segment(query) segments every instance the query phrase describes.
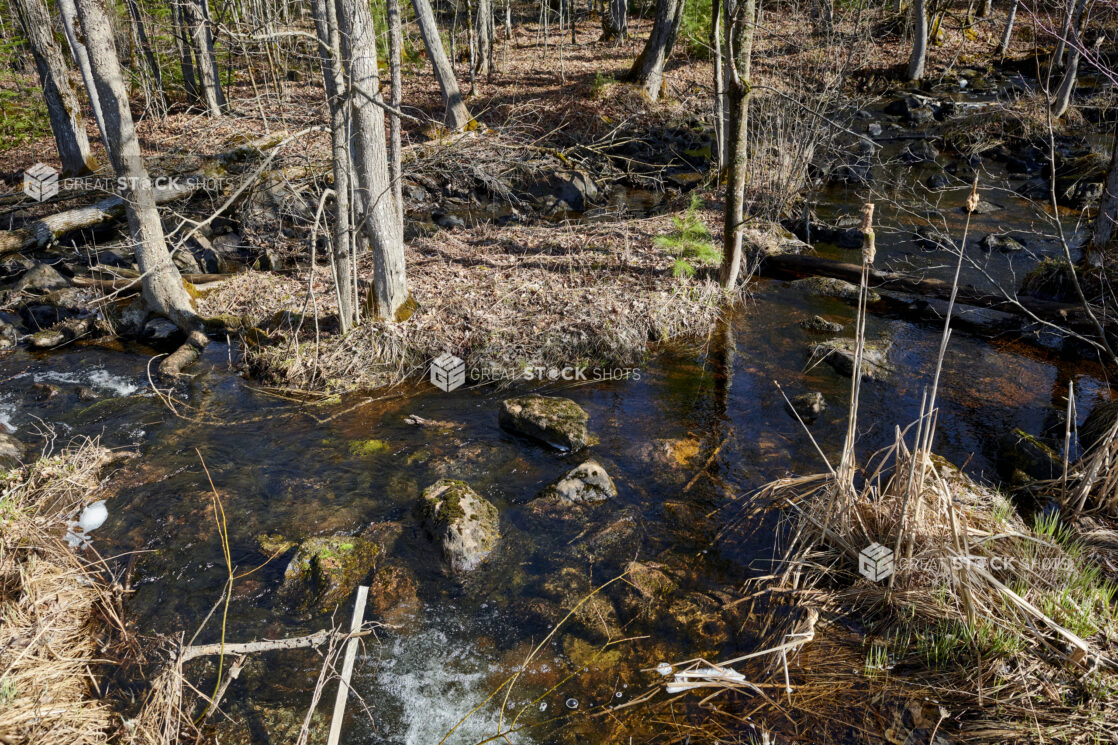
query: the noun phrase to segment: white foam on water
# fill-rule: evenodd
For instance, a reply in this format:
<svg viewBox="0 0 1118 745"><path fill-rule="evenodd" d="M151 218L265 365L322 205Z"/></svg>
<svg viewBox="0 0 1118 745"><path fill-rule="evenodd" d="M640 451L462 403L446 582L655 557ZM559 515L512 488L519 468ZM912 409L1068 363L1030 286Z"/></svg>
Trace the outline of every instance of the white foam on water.
<svg viewBox="0 0 1118 745"><path fill-rule="evenodd" d="M13 419L16 415L18 411L16 404L6 400L0 399L0 432L11 433L15 432L19 428L14 424Z"/></svg>
<svg viewBox="0 0 1118 745"><path fill-rule="evenodd" d="M418 632L397 634L388 639L382 638L383 646L366 662L376 670L371 698L378 703L376 717L377 741L397 745L433 745L440 742L461 718L481 703L506 676L500 673L492 656L479 652L462 628L450 628L453 637L446 632L447 627L460 626L456 621L429 621L429 626ZM485 706L459 727L447 741L447 745L472 745L487 739L496 733L501 698ZM514 692L515 708L519 709L526 701L526 694ZM518 745L531 743L522 730L515 738ZM505 727L510 720L506 711Z"/></svg>
<svg viewBox="0 0 1118 745"><path fill-rule="evenodd" d="M111 373L102 367L94 367L78 372L46 371L28 373L36 383L50 383L59 384L82 385L108 392L120 397L132 395L141 389L141 385L131 378Z"/></svg>

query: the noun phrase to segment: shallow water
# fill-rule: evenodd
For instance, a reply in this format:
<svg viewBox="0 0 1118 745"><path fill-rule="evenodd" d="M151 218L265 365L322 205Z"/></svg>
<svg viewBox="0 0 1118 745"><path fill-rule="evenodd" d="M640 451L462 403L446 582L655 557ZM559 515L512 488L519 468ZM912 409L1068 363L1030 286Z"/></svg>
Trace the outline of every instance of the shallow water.
<svg viewBox="0 0 1118 745"><path fill-rule="evenodd" d="M129 608L144 633L192 633L220 595L226 577L203 459L230 519L231 550L238 573L257 569L235 583L227 638L293 635L324 627L329 617L294 617L275 600L284 561L267 562L254 537L265 532L293 536L358 532L371 525L398 524L387 556L415 573L422 610L368 641L353 685L372 713L372 724L351 701L348 743L435 743L519 667L552 625L530 611L534 603L557 603L549 582L571 567L590 586L617 576L631 559L652 559L687 571L683 592L714 590L768 570L777 517L753 517L726 541L711 542L739 511L732 501L773 477L825 468L809 437L787 412L776 380L789 396L808 390L822 391L830 406L811 430L827 458L837 458L845 428L850 381L825 363L810 365L809 346L823 338L798 326L816 313L850 326L854 309L837 300L807 296L784 281L761 280L728 329L728 346L718 337L657 352L633 379L517 388L571 397L586 409L601 443L592 450L618 483L619 498L592 511L585 525L543 520L527 506L540 489L581 461L518 439L497 427L497 404L508 392L485 386L444 393L423 382L370 398L353 397L327 406L304 406L260 390L237 373L237 350L212 343L171 408L152 392L148 377L152 349L78 345L44 356L21 350L0 356L0 424L29 442L61 444L76 436L98 436L106 446L138 450L143 455L114 476L124 488L109 503L109 520L92 541L104 556L136 554ZM1016 426L1035 434L1060 434L1068 384L1074 382L1079 418L1109 393L1100 367L1066 360L1050 348L958 331L944 361L937 451L977 476L993 477L997 436ZM448 742L475 743L492 734L502 705L508 719L524 708L520 722L579 716L597 707L626 702L658 677L639 669L692 656L701 640L669 631L625 645L624 656L550 690L584 660L585 631L560 632L530 665L506 703L502 695L459 728ZM872 315L866 336L889 338L895 375L863 384L858 449L864 456L893 441L894 428L914 421L931 378L941 330L935 323ZM446 476L464 478L501 510L502 540L488 563L464 580L449 579L415 518L414 505L423 487ZM273 653L259 660L243 690L230 689L230 698L304 706L319 666L313 655ZM878 211L880 264L906 262L945 277L953 268L950 255L920 251L907 236L887 229L910 219L885 206ZM973 221L971 231L1033 230L1042 224L1023 200L1001 194L1002 212ZM1019 275L1040 257L1060 250L1048 239L1033 241L1033 255L993 256L968 248L998 278ZM821 216L855 212L866 195L832 189L819 197ZM941 195L939 209L952 236L962 235L964 187ZM452 434L438 434L405 423L407 414L456 423ZM685 489L714 449L725 443L707 472ZM857 252L822 246L825 255L851 260ZM978 284L984 275L969 267L963 281ZM79 400L78 387L92 388L96 400ZM198 641L217 640L212 621ZM335 620L345 622L350 608L342 606ZM36 383L58 387L50 398ZM1003 178L996 168L982 178Z"/></svg>

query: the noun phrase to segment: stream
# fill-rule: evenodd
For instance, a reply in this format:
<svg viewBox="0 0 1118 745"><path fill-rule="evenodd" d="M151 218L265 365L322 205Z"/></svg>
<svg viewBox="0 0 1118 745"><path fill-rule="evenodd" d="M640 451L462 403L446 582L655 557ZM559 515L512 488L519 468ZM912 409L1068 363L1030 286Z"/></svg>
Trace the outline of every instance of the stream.
<svg viewBox="0 0 1118 745"><path fill-rule="evenodd" d="M799 325L817 314L852 329L854 307L841 300L809 294L788 282L760 279L729 323L730 349L717 338L661 348L629 379L499 389L486 385L443 392L424 380L387 392L310 407L266 392L238 373L238 348L218 341L210 345L171 410L149 385L150 349L137 345L77 344L43 355L21 348L0 357L0 425L24 440L58 448L76 436L98 437L105 446L140 452L113 477L125 487L109 504L109 518L92 543L105 558L135 554L128 609L138 632L191 636L221 595L227 577L203 459L225 509L236 573L225 635L233 641L308 633L330 624L330 617L293 615L275 598L287 557L268 562L256 539L264 533L291 537L371 531L390 538L385 558L414 578L418 605L391 616L360 654L353 687L363 703L350 700L345 743L436 744L518 668L556 623L546 610L565 596L557 578L576 576L572 586L590 588L621 574L631 560L654 561L679 571L678 595L699 608L722 589L769 570L780 515L749 513L739 498L772 478L826 469L810 437L788 412L776 381L788 395L818 390L828 405L810 432L833 464L846 429L850 379L809 357L811 345L829 338ZM936 451L978 478L996 479L997 439L1015 426L1036 435L1061 434L1069 384L1081 419L1110 392L1101 366L1065 357L1051 339L1029 344L956 330L944 361ZM581 626L564 627L529 665L505 702L504 692L457 729L447 742L469 745L494 734L499 716L552 724L528 731L517 742L543 742L558 723L592 741L599 725L586 713L633 699L660 678L646 669L703 653L738 652L732 634L705 636L682 622L624 629L639 638L594 657L603 640ZM591 450L617 483L619 497L594 508L585 524L540 516L529 504L542 488L581 462L508 434L497 425L499 401L526 390L572 398L587 411L600 443ZM857 449L865 455L893 442L895 427L912 423L931 382L942 326L902 315L870 315L866 337L888 339L892 375L863 385ZM920 185L952 158L913 167L895 160L914 140L887 138L881 157L902 184L891 207L878 200L878 265L917 267L950 280L954 256L920 249L909 232L934 202L937 220L956 241L962 235L969 176L961 172L954 187L929 194ZM448 578L414 511L423 488L445 476L464 479L500 509L502 537L490 561L464 579ZM1007 282L1063 250L1027 199L987 188L981 195L1002 209L972 219L966 251L993 277ZM231 709L268 728L285 708L301 721L321 660L310 652L272 652L251 662L229 694ZM836 186L813 195L819 221L857 214L864 196L854 187ZM975 246L984 234L1006 232L1033 236L1024 252L985 252ZM818 244L821 256L857 262L858 249ZM979 183L1006 183L1003 166L984 160ZM454 424L449 434L408 424L409 414ZM1072 241L1083 240L1076 213L1061 216ZM976 267L964 267L961 281L979 286L988 280ZM197 642L217 641L220 625L211 619ZM333 623L347 624L351 608L342 604ZM720 444L707 476L693 478ZM738 527L722 540L714 540L731 522ZM318 710L329 712L332 688ZM562 682L583 664L590 670Z"/></svg>

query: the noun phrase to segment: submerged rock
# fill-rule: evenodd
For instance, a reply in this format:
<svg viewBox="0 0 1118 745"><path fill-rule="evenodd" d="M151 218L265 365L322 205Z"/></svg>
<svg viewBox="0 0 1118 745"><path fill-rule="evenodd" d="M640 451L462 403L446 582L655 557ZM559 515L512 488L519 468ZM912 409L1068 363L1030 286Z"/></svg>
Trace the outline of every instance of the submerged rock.
<svg viewBox="0 0 1118 745"><path fill-rule="evenodd" d="M836 298L848 302L857 302L859 297L859 287L849 282L835 278L816 276L793 281L790 286L798 288L810 295ZM877 302L881 299L879 294L871 289L867 291L867 302L872 303Z"/></svg>
<svg viewBox="0 0 1118 745"><path fill-rule="evenodd" d="M800 321L800 327L810 331L833 334L841 333L845 327L841 324L826 319L819 315L816 315L811 318Z"/></svg>
<svg viewBox="0 0 1118 745"><path fill-rule="evenodd" d="M450 479L442 479L424 490L421 499L422 520L428 532L441 546L444 558L451 571L457 573L473 570L483 562L496 545L500 537L498 512L496 507L462 481Z"/></svg>
<svg viewBox="0 0 1118 745"><path fill-rule="evenodd" d="M372 617L390 624L399 625L418 612L421 606L417 593L417 583L414 574L404 566L394 563L378 569L370 584L369 597L369 605Z"/></svg>
<svg viewBox="0 0 1118 745"><path fill-rule="evenodd" d="M329 536L311 538L302 542L285 571L280 597L297 611L318 611L329 612L338 606L374 568L381 549L375 543L356 536Z"/></svg>
<svg viewBox="0 0 1118 745"><path fill-rule="evenodd" d="M813 358L826 360L835 370L844 375L852 377L854 372L855 346L854 339L834 339L815 345L812 351ZM868 379L882 380L886 378L894 371L894 367L887 357L891 344L885 340L865 340L862 358L862 375Z"/></svg>
<svg viewBox="0 0 1118 745"><path fill-rule="evenodd" d="M983 237L979 242L979 247L986 251L996 250L1004 252L1018 252L1026 249L1025 244L1007 233L998 234L992 233Z"/></svg>
<svg viewBox="0 0 1118 745"><path fill-rule="evenodd" d="M821 392L808 392L794 396L790 399L790 403L786 405L790 412L796 414L807 424L813 423L826 409L826 400Z"/></svg>
<svg viewBox="0 0 1118 745"><path fill-rule="evenodd" d="M1106 401L1098 405L1091 411L1078 431L1079 442L1082 449L1088 451L1104 440L1118 421L1118 401Z"/></svg>
<svg viewBox="0 0 1118 745"><path fill-rule="evenodd" d="M544 490L542 497L573 503L601 502L617 496L617 491L613 481L604 468L596 460L590 459L581 464Z"/></svg>
<svg viewBox="0 0 1118 745"><path fill-rule="evenodd" d="M502 402L499 418L500 426L508 431L534 439L561 450L577 451L598 443L598 438L589 432L587 426L589 415L571 399L533 394L521 397L507 399Z"/></svg>

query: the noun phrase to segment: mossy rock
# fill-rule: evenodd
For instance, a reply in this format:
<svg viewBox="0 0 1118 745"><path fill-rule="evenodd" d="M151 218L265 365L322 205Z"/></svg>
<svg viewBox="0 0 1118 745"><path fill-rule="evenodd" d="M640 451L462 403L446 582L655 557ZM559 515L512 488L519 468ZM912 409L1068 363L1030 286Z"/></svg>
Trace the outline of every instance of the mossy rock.
<svg viewBox="0 0 1118 745"><path fill-rule="evenodd" d="M1021 294L1057 302L1070 302L1078 299L1075 289L1075 279L1072 266L1064 259L1044 259L1025 275L1020 288Z"/></svg>
<svg viewBox="0 0 1118 745"><path fill-rule="evenodd" d="M354 536L328 536L311 538L303 541L286 569L280 595L295 611L304 612L315 610L329 612L337 607L373 569L380 553L380 546L366 539Z"/></svg>
<svg viewBox="0 0 1118 745"><path fill-rule="evenodd" d="M853 377L855 357L855 343L854 339L840 338L818 344L813 347L812 358L826 360L837 372L849 377ZM866 340L862 354L861 365L863 377L876 380L883 380L889 377L895 369L888 356L892 344L886 340Z"/></svg>
<svg viewBox="0 0 1118 745"><path fill-rule="evenodd" d="M499 418L500 426L508 431L542 442L560 450L577 451L598 443L598 438L589 432L587 425L589 416L579 405L570 399L534 394L520 397L507 399L502 402Z"/></svg>
<svg viewBox="0 0 1118 745"><path fill-rule="evenodd" d="M445 562L453 573L469 572L480 565L495 547L500 537L499 514L496 507L462 481L453 479L441 479L424 490L421 499L421 511L424 524L431 537L440 544Z"/></svg>
<svg viewBox="0 0 1118 745"><path fill-rule="evenodd" d="M1063 460L1053 448L1038 438L1025 432L1018 427L1000 437L998 447L997 470L1001 478L1013 484L1021 484L1033 480L1046 480L1059 478L1063 471Z"/></svg>
<svg viewBox="0 0 1118 745"><path fill-rule="evenodd" d="M255 539L257 544L262 552L270 556L282 554L297 546L298 542L278 533L258 534Z"/></svg>
<svg viewBox="0 0 1118 745"><path fill-rule="evenodd" d="M541 497L569 503L585 503L605 501L617 496L617 489L612 479L601 464L593 459L589 459L572 470L544 490Z"/></svg>
<svg viewBox="0 0 1118 745"><path fill-rule="evenodd" d="M860 288L856 285L836 278L816 276L793 281L791 285L800 289L809 295L834 298L851 303L858 303ZM881 298L879 294L872 290L867 290L867 303L877 303Z"/></svg>

